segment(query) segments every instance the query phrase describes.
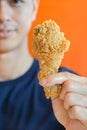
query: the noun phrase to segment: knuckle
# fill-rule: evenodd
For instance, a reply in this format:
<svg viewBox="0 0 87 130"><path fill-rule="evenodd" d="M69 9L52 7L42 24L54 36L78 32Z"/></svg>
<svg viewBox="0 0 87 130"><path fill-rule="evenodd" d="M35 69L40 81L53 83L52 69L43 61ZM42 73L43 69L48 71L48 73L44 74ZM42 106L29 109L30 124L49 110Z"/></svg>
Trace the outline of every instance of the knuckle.
<svg viewBox="0 0 87 130"><path fill-rule="evenodd" d="M65 76L68 76L69 74L69 72L63 72L64 77Z"/></svg>
<svg viewBox="0 0 87 130"><path fill-rule="evenodd" d="M80 111L79 112L79 107L77 106L73 106L71 109L72 113L75 113L73 114L78 115Z"/></svg>
<svg viewBox="0 0 87 130"><path fill-rule="evenodd" d="M61 72L63 77L69 77L69 72Z"/></svg>
<svg viewBox="0 0 87 130"><path fill-rule="evenodd" d="M78 106L74 106L72 107L68 110L68 114L71 119L76 119L77 118L79 114L78 110Z"/></svg>
<svg viewBox="0 0 87 130"><path fill-rule="evenodd" d="M66 91L71 91L73 85L72 80L66 80L63 84L64 89L68 90Z"/></svg>
<svg viewBox="0 0 87 130"><path fill-rule="evenodd" d="M65 96L65 101L69 103L69 105L72 101L72 94L71 93L67 93Z"/></svg>

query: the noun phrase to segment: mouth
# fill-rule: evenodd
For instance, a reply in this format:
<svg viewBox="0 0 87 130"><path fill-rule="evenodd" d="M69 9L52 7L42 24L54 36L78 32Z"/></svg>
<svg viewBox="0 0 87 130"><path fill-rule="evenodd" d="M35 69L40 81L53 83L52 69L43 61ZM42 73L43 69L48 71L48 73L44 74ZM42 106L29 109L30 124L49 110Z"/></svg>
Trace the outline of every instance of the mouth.
<svg viewBox="0 0 87 130"><path fill-rule="evenodd" d="M17 32L14 30L8 30L0 29L0 39L6 39L11 37Z"/></svg>

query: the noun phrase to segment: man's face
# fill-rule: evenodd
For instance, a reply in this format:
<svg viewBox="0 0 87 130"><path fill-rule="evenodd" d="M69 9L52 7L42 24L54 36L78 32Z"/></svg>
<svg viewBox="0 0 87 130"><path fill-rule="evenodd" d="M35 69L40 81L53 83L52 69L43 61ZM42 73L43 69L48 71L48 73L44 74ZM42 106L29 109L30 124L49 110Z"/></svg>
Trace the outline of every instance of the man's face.
<svg viewBox="0 0 87 130"><path fill-rule="evenodd" d="M35 16L36 11L36 7L37 1L35 4L35 0L0 0L0 53L4 53L10 51L11 51L20 46L23 41L27 38L27 34L30 29L32 22Z"/></svg>

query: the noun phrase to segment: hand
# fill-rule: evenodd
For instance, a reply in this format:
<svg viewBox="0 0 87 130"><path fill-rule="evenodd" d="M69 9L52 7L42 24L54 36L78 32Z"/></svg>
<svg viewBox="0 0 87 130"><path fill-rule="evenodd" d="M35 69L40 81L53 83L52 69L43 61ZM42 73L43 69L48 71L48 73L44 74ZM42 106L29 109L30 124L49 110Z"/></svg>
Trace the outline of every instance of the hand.
<svg viewBox="0 0 87 130"><path fill-rule="evenodd" d="M43 86L49 86L57 84L62 84L62 90L59 96L60 97L52 97L52 104L54 112L55 115L57 119L66 129L67 130L87 130L87 79L86 77L82 77L77 75L66 72L61 72L53 75L51 75L45 78L40 80L40 84Z"/></svg>

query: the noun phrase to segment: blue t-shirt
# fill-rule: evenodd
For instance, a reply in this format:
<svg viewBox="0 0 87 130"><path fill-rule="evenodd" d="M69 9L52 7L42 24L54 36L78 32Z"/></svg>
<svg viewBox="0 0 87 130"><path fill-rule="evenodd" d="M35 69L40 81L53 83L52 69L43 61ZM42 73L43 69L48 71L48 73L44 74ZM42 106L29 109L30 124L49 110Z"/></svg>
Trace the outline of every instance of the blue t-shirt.
<svg viewBox="0 0 87 130"><path fill-rule="evenodd" d="M2 82L0 82L0 130L65 130L63 126L57 121L53 113L52 107L51 105L51 101L46 99L43 90L43 88L39 85L37 75L39 68L38 61L34 60L34 62L32 66L25 74L18 78L13 80ZM60 71L70 71L65 68L61 68Z"/></svg>

